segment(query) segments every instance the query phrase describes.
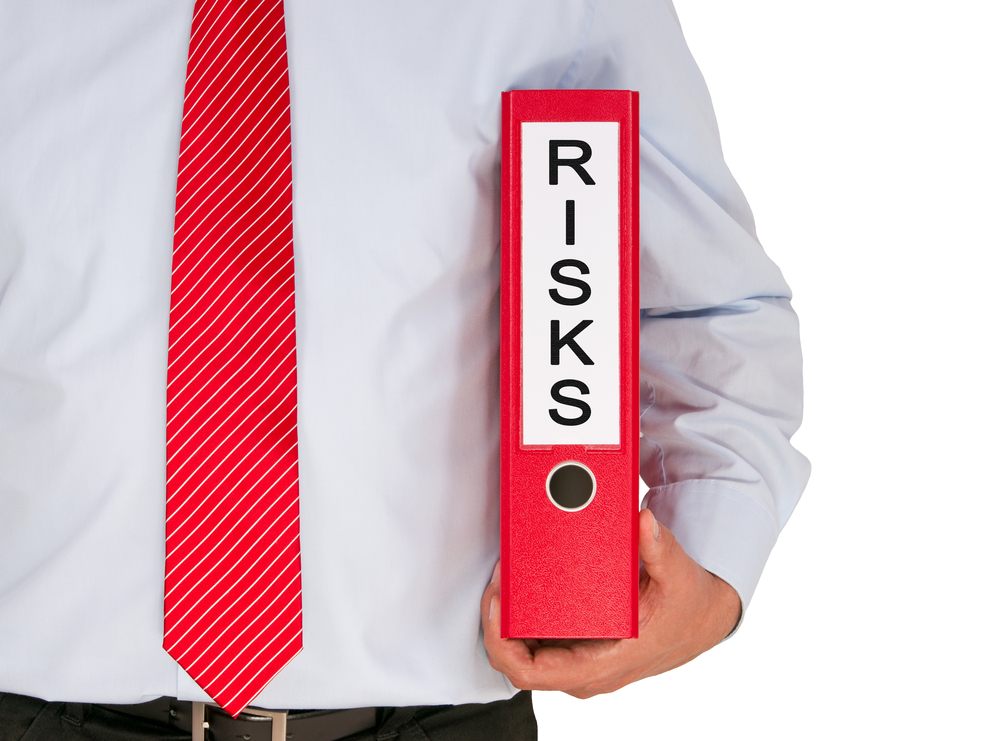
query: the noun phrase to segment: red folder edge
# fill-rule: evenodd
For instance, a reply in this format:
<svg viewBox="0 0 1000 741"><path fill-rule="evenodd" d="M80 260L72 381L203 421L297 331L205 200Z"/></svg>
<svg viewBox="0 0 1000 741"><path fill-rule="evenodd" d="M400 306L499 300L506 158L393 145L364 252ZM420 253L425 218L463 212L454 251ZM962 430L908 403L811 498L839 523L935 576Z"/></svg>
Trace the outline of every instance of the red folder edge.
<svg viewBox="0 0 1000 741"><path fill-rule="evenodd" d="M502 638L633 638L638 636L639 281L639 129L638 92L629 90L520 90L501 93L501 172L500 485L500 632ZM621 423L620 445L614 447L577 445L529 446L521 445L521 258L521 128L523 121L619 121L619 246ZM537 493L538 484L557 462L569 459L582 460L595 474L601 496L580 512L562 512Z"/></svg>

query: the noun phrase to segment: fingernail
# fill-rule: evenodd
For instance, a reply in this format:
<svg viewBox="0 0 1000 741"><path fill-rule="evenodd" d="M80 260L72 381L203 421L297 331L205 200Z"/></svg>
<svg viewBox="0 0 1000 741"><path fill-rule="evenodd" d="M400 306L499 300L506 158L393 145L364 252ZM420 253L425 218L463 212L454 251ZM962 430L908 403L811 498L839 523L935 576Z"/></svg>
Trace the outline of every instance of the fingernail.
<svg viewBox="0 0 1000 741"><path fill-rule="evenodd" d="M496 597L491 597L488 613L488 621L492 621L493 617L496 600Z"/></svg>
<svg viewBox="0 0 1000 741"><path fill-rule="evenodd" d="M490 582L491 584L495 583L498 577L499 570L500 566L500 562L498 560L492 573Z"/></svg>
<svg viewBox="0 0 1000 741"><path fill-rule="evenodd" d="M658 521L654 515L653 519L652 530L653 536L655 540L660 540L660 525Z"/></svg>

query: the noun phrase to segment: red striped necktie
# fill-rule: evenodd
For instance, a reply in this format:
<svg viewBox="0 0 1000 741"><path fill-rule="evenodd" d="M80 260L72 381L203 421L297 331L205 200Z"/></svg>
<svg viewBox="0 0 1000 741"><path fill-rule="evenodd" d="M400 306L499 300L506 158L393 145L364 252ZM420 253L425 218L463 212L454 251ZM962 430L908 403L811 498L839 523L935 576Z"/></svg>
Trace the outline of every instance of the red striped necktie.
<svg viewBox="0 0 1000 741"><path fill-rule="evenodd" d="M283 1L196 0L191 27L178 168L167 365L166 480L166 536L163 647L215 702L235 717L302 648L302 633L296 414L296 357L292 233L290 109Z"/></svg>

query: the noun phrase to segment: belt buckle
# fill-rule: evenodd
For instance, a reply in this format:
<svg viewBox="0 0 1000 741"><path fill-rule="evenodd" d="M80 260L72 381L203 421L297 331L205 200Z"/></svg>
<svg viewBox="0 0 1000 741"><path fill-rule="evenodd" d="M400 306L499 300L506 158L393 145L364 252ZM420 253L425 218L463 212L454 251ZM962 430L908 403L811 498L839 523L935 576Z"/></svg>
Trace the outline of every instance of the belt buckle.
<svg viewBox="0 0 1000 741"><path fill-rule="evenodd" d="M288 711L275 711L247 706L242 712L255 720L269 719L271 723L271 741L286 741ZM191 727L192 741L205 741L205 730L210 726L205 719L205 710L207 703L215 707L221 707L214 703L192 702L192 722Z"/></svg>

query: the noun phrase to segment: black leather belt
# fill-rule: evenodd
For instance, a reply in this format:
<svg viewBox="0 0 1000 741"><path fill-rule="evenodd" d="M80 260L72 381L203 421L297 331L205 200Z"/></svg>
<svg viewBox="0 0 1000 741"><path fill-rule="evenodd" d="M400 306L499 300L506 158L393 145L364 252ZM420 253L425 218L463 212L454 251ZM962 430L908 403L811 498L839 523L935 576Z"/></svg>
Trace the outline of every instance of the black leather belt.
<svg viewBox="0 0 1000 741"><path fill-rule="evenodd" d="M375 707L352 708L336 710L301 710L279 711L248 707L235 718L219 707L208 703L191 702L168 697L163 697L152 701L136 704L94 704L90 706L115 713L157 721L191 733L192 741L202 741L207 738L222 739L241 739L245 741L286 741L287 737L294 736L294 741L333 741L376 726L381 719L379 709Z"/></svg>

